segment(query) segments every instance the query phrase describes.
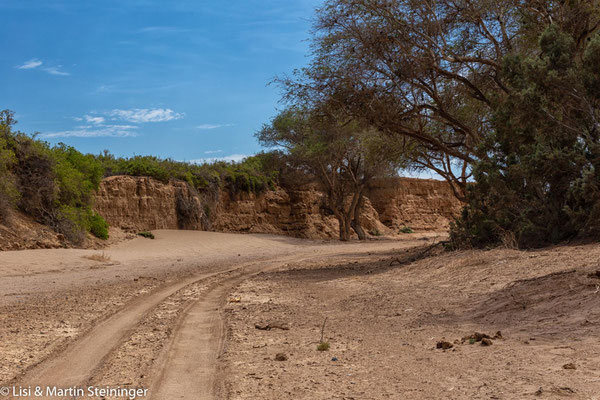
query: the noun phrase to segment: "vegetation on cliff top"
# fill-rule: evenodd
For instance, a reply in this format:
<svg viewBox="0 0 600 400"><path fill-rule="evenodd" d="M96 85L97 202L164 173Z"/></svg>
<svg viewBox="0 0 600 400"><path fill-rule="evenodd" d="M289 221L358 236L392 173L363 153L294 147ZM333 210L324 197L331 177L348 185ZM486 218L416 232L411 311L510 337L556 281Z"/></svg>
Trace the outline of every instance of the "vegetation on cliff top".
<svg viewBox="0 0 600 400"><path fill-rule="evenodd" d="M259 192L275 186L278 172L269 164L272 157L267 154L259 154L238 163L217 162L199 165L148 156L137 156L130 158L116 157L106 151L100 155L83 154L72 147L62 144L54 146L13 129L15 123L13 111L5 110L0 112L0 223L10 219L11 210L17 208L41 223L51 227L71 242L77 244L82 243L86 231L102 239L108 239L108 225L102 217L93 211L93 199L103 177L117 174L153 177L165 183L173 179L183 180L196 190L215 190L222 188L235 192L242 191Z"/></svg>

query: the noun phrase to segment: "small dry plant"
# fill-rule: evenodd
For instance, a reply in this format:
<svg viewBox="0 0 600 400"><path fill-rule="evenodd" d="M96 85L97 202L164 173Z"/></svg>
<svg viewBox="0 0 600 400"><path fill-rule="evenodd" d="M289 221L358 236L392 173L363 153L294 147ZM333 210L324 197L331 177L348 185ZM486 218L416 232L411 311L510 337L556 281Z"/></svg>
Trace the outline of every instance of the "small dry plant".
<svg viewBox="0 0 600 400"><path fill-rule="evenodd" d="M102 262L108 262L111 260L110 256L106 255L103 251L101 254L96 254L88 255L84 256L84 258L95 261Z"/></svg>
<svg viewBox="0 0 600 400"><path fill-rule="evenodd" d="M324 321L322 326L320 340L318 345L317 346L317 350L320 351L325 351L329 350L330 346L329 342L324 341L324 333L325 325L327 320L327 316Z"/></svg>

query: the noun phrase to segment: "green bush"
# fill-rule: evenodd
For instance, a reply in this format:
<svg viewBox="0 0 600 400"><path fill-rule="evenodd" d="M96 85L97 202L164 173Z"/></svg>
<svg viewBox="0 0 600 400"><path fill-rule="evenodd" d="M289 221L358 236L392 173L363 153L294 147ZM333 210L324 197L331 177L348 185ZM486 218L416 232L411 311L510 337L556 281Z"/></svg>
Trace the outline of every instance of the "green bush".
<svg viewBox="0 0 600 400"><path fill-rule="evenodd" d="M143 176L149 176L166 183L173 179L185 181L194 188L200 190L212 188L226 187L233 191L259 192L275 186L277 177L277 173L270 169L268 164L270 155L263 153L250 157L240 162L226 162L220 161L212 163L197 164L175 161L171 159L162 159L151 156L135 156L131 158L117 158L106 151L95 158L102 166L105 176L118 175Z"/></svg>
<svg viewBox="0 0 600 400"><path fill-rule="evenodd" d="M320 342L317 346L317 350L320 351L328 351L330 349L330 345L329 342Z"/></svg>
<svg viewBox="0 0 600 400"><path fill-rule="evenodd" d="M97 237L104 240L108 239L109 235L108 230L109 226L102 216L96 213L93 213L89 220L89 229L92 234Z"/></svg>
<svg viewBox="0 0 600 400"><path fill-rule="evenodd" d="M414 232L411 227L405 226L400 229L400 233L409 234L414 233Z"/></svg>
<svg viewBox="0 0 600 400"><path fill-rule="evenodd" d="M73 148L62 143L54 146L18 131L13 131L12 127L15 123L12 112L5 110L0 112L0 209L15 205L39 222L48 225L74 243L79 243L85 238L85 232L90 231L100 237L107 237L107 226L105 221L91 210L94 193L98 188L104 173L103 165L93 155L85 155Z"/></svg>
<svg viewBox="0 0 600 400"><path fill-rule="evenodd" d="M146 238L151 239L155 239L155 235L154 237L153 233L146 231L141 231L143 232L139 232L138 235L143 237Z"/></svg>

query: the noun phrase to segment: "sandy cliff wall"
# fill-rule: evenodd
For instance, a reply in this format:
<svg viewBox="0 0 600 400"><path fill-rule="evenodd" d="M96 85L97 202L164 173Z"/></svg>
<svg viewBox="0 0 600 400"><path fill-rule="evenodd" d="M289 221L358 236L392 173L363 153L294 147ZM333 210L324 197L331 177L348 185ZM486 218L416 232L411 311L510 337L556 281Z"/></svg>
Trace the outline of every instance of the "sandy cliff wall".
<svg viewBox="0 0 600 400"><path fill-rule="evenodd" d="M247 193L240 193L233 195L223 191L220 200L217 205L215 218L212 226L212 230L231 232L253 232L287 234L292 236L304 238L330 238L338 236L338 220L323 207L324 201L322 193L310 186L301 189L285 190L281 188L261 194ZM379 220L379 216L368 200L365 206L365 211L361 221L367 232L373 232L388 233L386 228Z"/></svg>
<svg viewBox="0 0 600 400"><path fill-rule="evenodd" d="M443 181L408 178L388 178L375 181L369 195L370 200L377 211L381 222L390 228L396 231L404 226L408 226L415 230L443 230L447 229L450 221L459 214L462 207L461 203L457 200L448 184Z"/></svg>
<svg viewBox="0 0 600 400"><path fill-rule="evenodd" d="M113 176L103 180L95 200L95 210L104 217L111 226L115 226L127 231L135 231L159 229L203 229L201 220L189 221L183 221L178 212L178 203L183 199L196 203L200 210L203 208L198 205L200 200L191 193L187 184L183 182L176 182L165 184L155 179L147 177Z"/></svg>
<svg viewBox="0 0 600 400"><path fill-rule="evenodd" d="M95 208L113 226L132 231L159 229L205 229L230 232L276 233L306 238L332 238L338 235L338 222L324 207L323 195L313 187L298 188L285 190L281 188L263 193L231 193L224 191L210 201L205 200L202 194L192 193L184 182L164 184L154 179L145 177L114 176L104 180L97 196ZM402 226L409 226L416 230L442 230L446 228L450 219L459 209L459 205L444 182L401 178L377 181L369 194L362 222L366 231L373 234L383 234L396 233ZM190 220L184 209L191 207L201 211Z"/></svg>

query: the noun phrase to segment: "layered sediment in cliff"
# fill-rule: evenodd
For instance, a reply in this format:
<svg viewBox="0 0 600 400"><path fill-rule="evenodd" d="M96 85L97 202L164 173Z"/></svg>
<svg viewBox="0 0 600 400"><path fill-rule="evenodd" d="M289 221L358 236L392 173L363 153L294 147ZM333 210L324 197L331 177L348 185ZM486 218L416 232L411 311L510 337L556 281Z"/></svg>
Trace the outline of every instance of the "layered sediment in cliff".
<svg viewBox="0 0 600 400"><path fill-rule="evenodd" d="M450 221L459 214L462 207L461 202L456 198L447 182L427 179L401 178L387 178L377 180L372 184L372 188L368 195L379 216L380 221L392 230L397 231L403 227L409 227L417 231L443 231L447 229Z"/></svg>
<svg viewBox="0 0 600 400"><path fill-rule="evenodd" d="M290 189L278 188L261 193L231 192L224 190L210 196L190 190L185 182L162 183L154 179L145 177L115 176L104 180L97 196L95 208L111 225L129 231L160 229L196 229L232 232L273 233L305 238L333 238L338 236L338 222L325 206L324 195L311 185ZM362 220L363 228L372 235L384 235L398 232L400 228L408 226L415 230L446 230L450 219L460 210L460 205L445 182L404 178L377 180L368 195Z"/></svg>
<svg viewBox="0 0 600 400"><path fill-rule="evenodd" d="M186 218L182 210L182 203L187 201L195 208L202 212L199 195L192 192L189 186L184 182L173 182L166 184L149 177L113 176L104 179L101 185L95 200L95 210L106 219L110 226L117 227L127 231L136 231L160 229L182 229L201 230L207 228L203 225L201 215L197 218Z"/></svg>

